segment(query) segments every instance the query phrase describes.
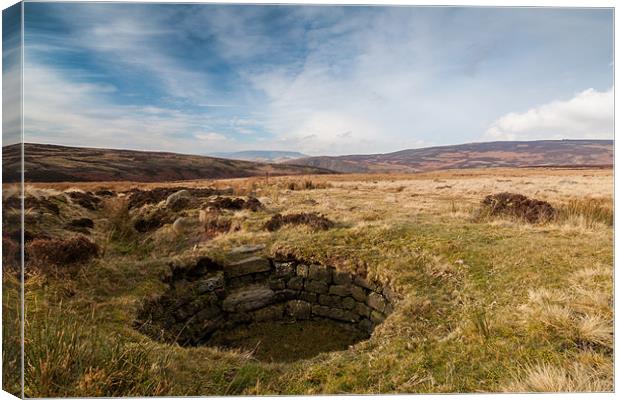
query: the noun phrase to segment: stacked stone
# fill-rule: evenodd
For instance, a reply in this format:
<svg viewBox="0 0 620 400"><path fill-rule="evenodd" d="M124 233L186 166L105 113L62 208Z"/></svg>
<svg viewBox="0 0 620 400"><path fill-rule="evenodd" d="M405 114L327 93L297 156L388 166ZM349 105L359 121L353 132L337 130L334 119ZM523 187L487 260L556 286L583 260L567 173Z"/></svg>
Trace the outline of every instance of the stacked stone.
<svg viewBox="0 0 620 400"><path fill-rule="evenodd" d="M269 321L322 320L333 320L364 332L368 334L391 313L396 299L389 289L355 275L338 271L334 268L294 261L275 261L260 257L251 257L224 266L222 271L212 272L205 271L203 275L187 286L185 290L204 299L209 299L208 304L202 304L203 310L196 310L197 301L181 304L175 314L188 322L184 330L192 335L191 342L200 341L217 329L229 329L240 324Z"/></svg>

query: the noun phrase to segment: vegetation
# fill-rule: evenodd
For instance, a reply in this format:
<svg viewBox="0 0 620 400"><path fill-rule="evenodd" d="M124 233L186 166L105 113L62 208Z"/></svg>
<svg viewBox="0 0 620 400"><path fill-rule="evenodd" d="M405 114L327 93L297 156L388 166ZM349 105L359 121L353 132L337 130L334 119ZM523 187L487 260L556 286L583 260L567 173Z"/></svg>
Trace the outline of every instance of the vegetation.
<svg viewBox="0 0 620 400"><path fill-rule="evenodd" d="M78 273L63 277L28 269L26 283L26 397L56 396L407 393L550 391L613 391L613 235L612 170L490 169L405 175L346 175L299 177L300 188L309 180L318 190L287 189L292 177L187 183L187 187L231 188L231 196L254 196L263 206L255 210L220 208L201 214L208 198L177 212L166 208L165 199L130 209L125 203L131 184L40 184L27 186L28 193L58 205L59 214L41 211L45 218L33 219L26 228L37 234L45 232L54 240L66 239L65 220L90 217L94 223L88 240L101 247L100 257L86 259ZM186 348L153 340L132 328L141 303L164 292L169 260L206 255L220 263L230 257L230 250L243 244L265 244L265 255L286 255L359 273L388 284L404 298L370 338L341 351L323 352L309 359L289 361L284 354L262 354L207 346ZM477 218L485 196L508 191L547 202L557 211L553 218L531 222L505 214ZM305 225L284 224L274 231L263 229L275 215L318 214L334 222L330 230L314 229ZM74 204L63 191L107 189L115 194L94 211ZM16 277L4 273L3 313L11 321L19 320ZM164 217L162 224L138 233L134 221L152 214ZM181 235L172 228L178 217L193 221ZM9 346L3 355L5 366L17 359ZM164 186L140 185L140 191Z"/></svg>

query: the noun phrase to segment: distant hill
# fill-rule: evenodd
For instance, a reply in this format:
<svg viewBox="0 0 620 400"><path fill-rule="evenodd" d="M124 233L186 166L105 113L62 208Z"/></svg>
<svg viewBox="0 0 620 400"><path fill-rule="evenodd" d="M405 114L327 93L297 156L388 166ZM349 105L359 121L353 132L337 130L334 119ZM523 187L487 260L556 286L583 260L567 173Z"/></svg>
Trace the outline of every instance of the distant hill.
<svg viewBox="0 0 620 400"><path fill-rule="evenodd" d="M475 143L404 150L396 152L383 154L308 157L286 162L292 164L323 168L344 173L399 172L413 172L449 169L491 167L524 167L547 166L575 167L584 166L613 166L613 140L542 140L540 141L510 141Z"/></svg>
<svg viewBox="0 0 620 400"><path fill-rule="evenodd" d="M280 164L271 164L174 153L75 147L28 143L24 145L25 181L30 182L125 181L150 182L202 179L219 179L258 176L262 176L268 173L272 175L324 174L333 172L321 168ZM19 168L20 145L3 146L3 182L15 182L20 180Z"/></svg>
<svg viewBox="0 0 620 400"><path fill-rule="evenodd" d="M265 162L281 162L306 157L308 156L299 152L287 151L262 151L259 150L255 151L248 151L230 152L212 153L210 156L229 159L250 161Z"/></svg>

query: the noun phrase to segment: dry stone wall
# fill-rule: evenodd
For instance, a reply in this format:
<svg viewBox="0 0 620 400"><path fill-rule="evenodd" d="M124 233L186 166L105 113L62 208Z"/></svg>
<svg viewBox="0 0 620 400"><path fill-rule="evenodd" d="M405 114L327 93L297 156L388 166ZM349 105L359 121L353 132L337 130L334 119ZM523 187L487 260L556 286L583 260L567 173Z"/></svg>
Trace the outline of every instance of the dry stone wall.
<svg viewBox="0 0 620 400"><path fill-rule="evenodd" d="M173 274L168 280L169 288L161 297L145 302L136 319L136 327L150 336L160 340L177 342L183 345L199 345L205 342L217 331L228 330L243 324L270 321L329 320L345 325L369 335L393 310L397 297L389 288L355 275L339 271L333 268L294 260L273 260L261 257L249 257L221 267L209 259L204 258L190 266L172 265Z"/></svg>

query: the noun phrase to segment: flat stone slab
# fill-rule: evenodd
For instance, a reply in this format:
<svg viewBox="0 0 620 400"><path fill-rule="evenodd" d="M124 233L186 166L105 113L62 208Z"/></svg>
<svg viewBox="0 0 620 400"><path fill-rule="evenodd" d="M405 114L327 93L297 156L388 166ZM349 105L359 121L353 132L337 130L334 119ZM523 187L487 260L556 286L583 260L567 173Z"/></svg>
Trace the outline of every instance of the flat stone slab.
<svg viewBox="0 0 620 400"><path fill-rule="evenodd" d="M266 248L265 244L257 244L255 245L244 245L233 248L229 253L230 255L244 254L257 252Z"/></svg>
<svg viewBox="0 0 620 400"><path fill-rule="evenodd" d="M271 270L271 264L267 259L259 257L250 257L228 265L224 268L225 274L229 277L238 277L255 273L264 272Z"/></svg>
<svg viewBox="0 0 620 400"><path fill-rule="evenodd" d="M275 292L268 287L263 285L251 285L238 289L224 299L223 304L223 309L228 312L242 312L254 310L261 308L271 303L275 297Z"/></svg>

